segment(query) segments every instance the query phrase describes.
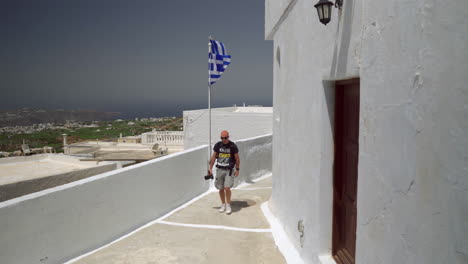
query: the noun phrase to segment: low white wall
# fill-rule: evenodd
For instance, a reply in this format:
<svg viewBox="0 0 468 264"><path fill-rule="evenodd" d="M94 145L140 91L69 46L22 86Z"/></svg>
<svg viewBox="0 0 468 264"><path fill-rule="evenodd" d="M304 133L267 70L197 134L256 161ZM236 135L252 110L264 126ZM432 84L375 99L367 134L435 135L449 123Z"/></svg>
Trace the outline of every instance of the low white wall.
<svg viewBox="0 0 468 264"><path fill-rule="evenodd" d="M267 174L270 174L272 170L272 134L266 135L252 138L241 140L235 142L239 149L239 156L241 161L240 166L241 169L239 175L235 181L235 187L240 183L246 182L248 183L257 178Z"/></svg>
<svg viewBox="0 0 468 264"><path fill-rule="evenodd" d="M159 217L208 189L208 183L201 178L206 173L207 151L205 146L135 165L36 193L0 203L0 263L61 263L105 244L138 227Z"/></svg>
<svg viewBox="0 0 468 264"><path fill-rule="evenodd" d="M99 247L163 215L196 196L208 190L210 182L202 180L206 170L208 151L206 145L153 160L67 184L0 203L0 263L61 263ZM271 172L272 135L258 137L237 141L241 162L241 172L236 183L247 182Z"/></svg>

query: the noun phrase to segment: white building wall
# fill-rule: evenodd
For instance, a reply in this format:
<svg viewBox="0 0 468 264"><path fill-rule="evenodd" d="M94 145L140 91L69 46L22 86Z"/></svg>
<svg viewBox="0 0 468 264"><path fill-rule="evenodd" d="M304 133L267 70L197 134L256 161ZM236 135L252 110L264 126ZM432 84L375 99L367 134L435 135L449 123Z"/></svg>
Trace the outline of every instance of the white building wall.
<svg viewBox="0 0 468 264"><path fill-rule="evenodd" d="M359 168L357 260L362 263L468 263L468 148L468 51L468 2L461 0L442 2L434 0L424 1L366 1L363 19L361 77L360 161Z"/></svg>
<svg viewBox="0 0 468 264"><path fill-rule="evenodd" d="M468 2L459 0L448 3L434 0L400 1L367 1L345 0L341 12L334 8L331 22L326 26L319 23L316 10L313 6L318 1L300 0L266 0L266 37L274 40L274 66L273 187L270 209L282 222L286 232L306 263L320 263L318 256L331 254L334 98L334 81L359 76L361 82L358 195L358 209L356 263L468 263L468 167L468 91L467 86L468 48ZM301 219L305 227L304 237L301 241L297 225Z"/></svg>
<svg viewBox="0 0 468 264"><path fill-rule="evenodd" d="M61 263L95 249L114 240L171 211L185 202L208 190L213 181L205 181L203 177L207 170L207 146L192 149L74 182L0 203L0 263L16 264L35 263ZM271 134L259 137L238 141L241 161L241 172L236 183L246 182L271 173Z"/></svg>
<svg viewBox="0 0 468 264"><path fill-rule="evenodd" d="M227 108L218 108L212 109L211 130L212 145L221 140L220 139L220 132L223 130L228 130L232 141L249 138L272 133L272 112L235 112L236 108L234 107ZM183 114L184 119L183 123L184 127L184 148L187 149L202 145L207 144L208 138L209 116L208 109L202 109L200 110L184 111ZM263 107L270 110L271 110L271 107Z"/></svg>
<svg viewBox="0 0 468 264"><path fill-rule="evenodd" d="M333 57L326 54L333 54L333 45L323 45L327 43L331 43L336 32L325 30L318 24L313 1L292 1L289 9L286 10L274 35L274 78L273 103L274 107L273 144L273 193L270 202L270 209L281 221L292 242L300 251L301 256L310 263L316 263L318 255L331 250L331 202L332 198L331 169L332 144L330 135L332 122L325 113L329 108L325 99L330 90L324 89L322 79L330 74L330 69L325 70L325 65L330 65ZM304 237L302 242L297 228L299 220L304 222ZM322 168L329 173L328 177L320 177ZM275 1L267 1L267 5L273 8ZM319 34L314 34L314 30L319 30ZM329 133L324 135L323 130ZM329 25L333 25L333 20Z"/></svg>

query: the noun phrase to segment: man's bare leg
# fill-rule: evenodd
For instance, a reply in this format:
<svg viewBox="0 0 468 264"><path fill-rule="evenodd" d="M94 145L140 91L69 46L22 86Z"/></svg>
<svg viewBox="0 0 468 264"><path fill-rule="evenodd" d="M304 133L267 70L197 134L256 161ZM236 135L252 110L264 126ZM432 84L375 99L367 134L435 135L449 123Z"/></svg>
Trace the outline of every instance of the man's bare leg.
<svg viewBox="0 0 468 264"><path fill-rule="evenodd" d="M224 190L225 188L226 196L227 204L230 204L231 202L231 191L229 187L225 187Z"/></svg>
<svg viewBox="0 0 468 264"><path fill-rule="evenodd" d="M225 194L224 189L220 189L219 192L220 198L222 202L222 204L225 204ZM229 202L230 200L230 195L229 197Z"/></svg>

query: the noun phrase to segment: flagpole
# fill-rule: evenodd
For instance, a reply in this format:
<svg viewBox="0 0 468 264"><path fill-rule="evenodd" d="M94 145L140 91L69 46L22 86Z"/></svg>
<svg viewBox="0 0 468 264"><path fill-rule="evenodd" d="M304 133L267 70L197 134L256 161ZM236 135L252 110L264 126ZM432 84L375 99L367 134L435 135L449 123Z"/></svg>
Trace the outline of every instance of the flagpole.
<svg viewBox="0 0 468 264"><path fill-rule="evenodd" d="M208 161L208 171L210 168L210 162L212 153L210 152L212 151L211 148L211 85L210 74L210 70L208 67L208 105L209 115L208 120L209 118L209 124L208 149L209 149L208 154L209 152ZM211 42L209 41L208 44L208 52L210 55L211 51ZM209 36L209 40L210 40L211 40L211 36Z"/></svg>
<svg viewBox="0 0 468 264"><path fill-rule="evenodd" d="M209 137L208 141L209 155L209 162L211 158L211 139L211 85L208 85L208 99L209 117Z"/></svg>

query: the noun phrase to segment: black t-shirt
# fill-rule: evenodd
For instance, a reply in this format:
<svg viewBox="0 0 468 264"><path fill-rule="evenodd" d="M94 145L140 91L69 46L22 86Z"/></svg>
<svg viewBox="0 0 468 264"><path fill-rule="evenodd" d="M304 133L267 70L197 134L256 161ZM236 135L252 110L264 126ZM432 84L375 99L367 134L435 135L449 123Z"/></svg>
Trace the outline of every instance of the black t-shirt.
<svg viewBox="0 0 468 264"><path fill-rule="evenodd" d="M233 168L235 165L236 161L234 155L235 154L239 152L237 147L235 143L231 142L224 144L220 141L221 142L216 143L213 149L214 151L218 153L217 158L217 165L220 166Z"/></svg>

